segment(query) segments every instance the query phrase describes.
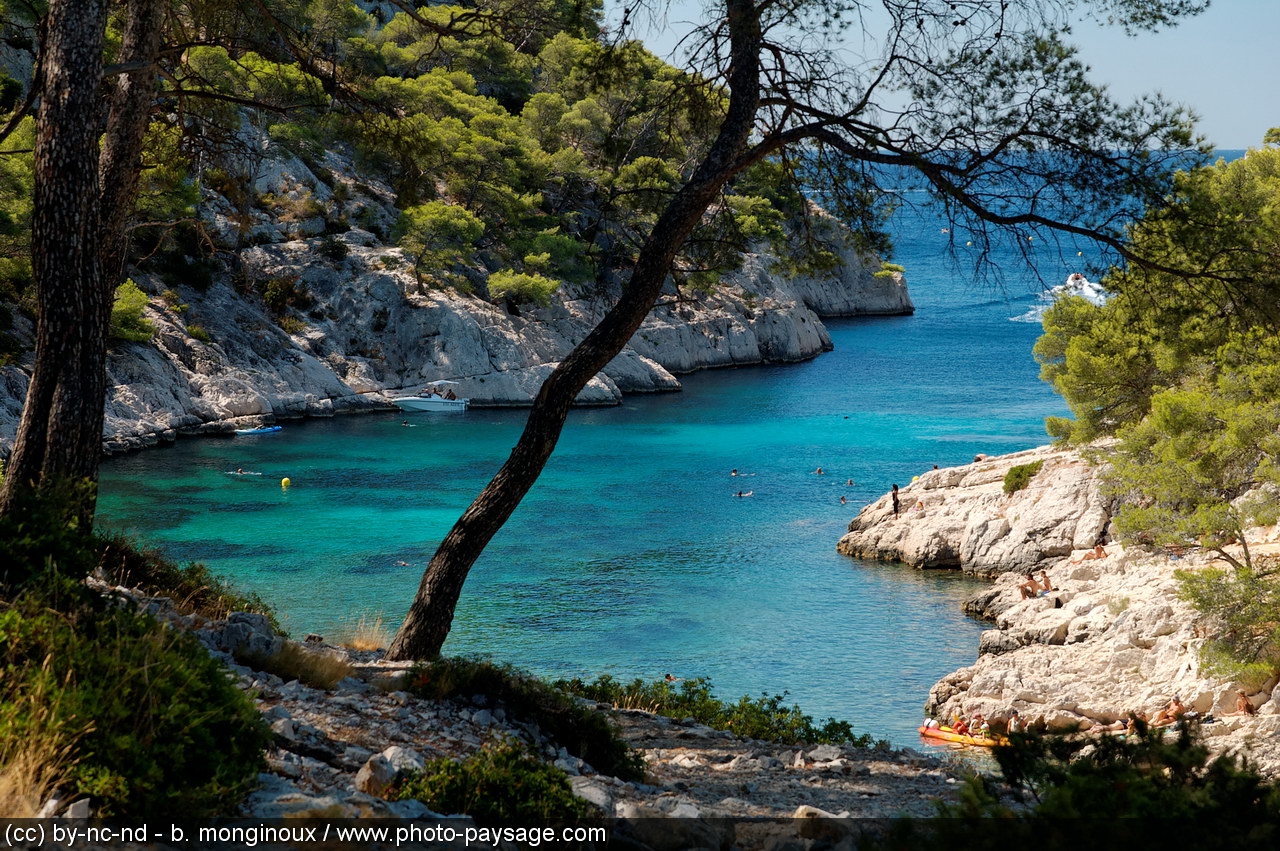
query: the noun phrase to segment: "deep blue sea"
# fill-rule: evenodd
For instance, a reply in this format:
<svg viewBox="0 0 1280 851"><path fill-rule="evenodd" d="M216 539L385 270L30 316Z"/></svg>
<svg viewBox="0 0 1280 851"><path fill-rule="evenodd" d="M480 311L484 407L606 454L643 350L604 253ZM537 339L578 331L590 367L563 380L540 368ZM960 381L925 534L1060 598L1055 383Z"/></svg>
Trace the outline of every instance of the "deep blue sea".
<svg viewBox="0 0 1280 851"><path fill-rule="evenodd" d="M974 281L963 234L950 234L931 212L904 210L894 219L896 262L904 264L917 311L914 316L829 321L836 350L804 364L715 371L687 376L683 393L631 397L619 408L575 411L543 477L476 566L465 588L447 652L488 654L545 675L710 676L723 697L787 690L808 713L849 719L860 729L911 746L928 689L939 677L974 660L981 624L961 614L960 602L978 586L955 574L858 561L835 554L835 544L858 507L922 471L1044 443L1043 417L1063 413L1063 405L1038 378L1030 350L1040 328L1034 320L1038 292L1083 267L1074 246L1031 247L1038 277L1012 249L993 255L1001 284ZM181 559L198 559L276 603L291 633L338 635L362 614L382 614L393 627L406 609L436 543L504 459L524 423L521 410L475 410L462 414L419 414L406 429L397 413L286 423L282 433L255 437L187 439L176 446L109 459L103 469L101 516L107 524L135 531ZM238 467L264 473L259 478L226 475Z"/></svg>

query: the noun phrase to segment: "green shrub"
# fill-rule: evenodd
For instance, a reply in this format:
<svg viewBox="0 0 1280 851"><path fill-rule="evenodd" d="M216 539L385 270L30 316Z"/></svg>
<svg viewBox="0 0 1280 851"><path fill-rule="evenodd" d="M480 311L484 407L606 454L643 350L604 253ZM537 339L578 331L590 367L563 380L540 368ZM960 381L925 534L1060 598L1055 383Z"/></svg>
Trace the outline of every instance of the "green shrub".
<svg viewBox="0 0 1280 851"><path fill-rule="evenodd" d="M1024 489L1028 486L1031 479L1040 471L1044 462L1040 460L1029 464L1012 466L1006 473L1003 483L1003 492L1007 495Z"/></svg>
<svg viewBox="0 0 1280 851"><path fill-rule="evenodd" d="M491 275L488 280L488 287L491 296L495 298L504 297L516 303L527 303L545 307L549 304L551 295L558 289L560 282L542 275L519 273L509 270L502 270Z"/></svg>
<svg viewBox="0 0 1280 851"><path fill-rule="evenodd" d="M212 619L222 619L235 610L266 614L277 632L282 632L272 607L255 593L238 591L224 578L213 574L205 564L193 562L181 566L163 554L159 549L143 545L128 536L117 533L99 533L96 537L98 552L98 569L107 581L125 587L138 589L151 596L165 596L172 599L180 612L201 614Z"/></svg>
<svg viewBox="0 0 1280 851"><path fill-rule="evenodd" d="M1037 802L1031 815L1038 817L1100 820L1138 818L1275 818L1280 815L1280 787L1263 779L1251 765L1227 754L1210 759L1197 725L1187 724L1174 735L1143 725L1138 736L1015 736L1009 747L997 748L994 753L1005 780L1018 793ZM989 814L1006 817L1014 814L992 798L981 802ZM951 815L976 814L971 806L967 812L952 810Z"/></svg>
<svg viewBox="0 0 1280 851"><path fill-rule="evenodd" d="M284 316L279 319L278 326L287 333L291 335L298 335L304 333L309 327L306 322L294 316Z"/></svg>
<svg viewBox="0 0 1280 851"><path fill-rule="evenodd" d="M210 335L201 325L191 324L186 326L186 332L193 338L205 344L209 344L213 341Z"/></svg>
<svg viewBox="0 0 1280 851"><path fill-rule="evenodd" d="M282 222L299 222L306 219L325 215L326 207L307 190L296 197L267 193L260 196L259 202L263 207L271 209Z"/></svg>
<svg viewBox="0 0 1280 851"><path fill-rule="evenodd" d="M38 596L28 592L0 609L0 665L6 673L0 684L0 736L23 737L33 724L47 728L50 721L33 717L15 697L38 690L50 695L42 707L55 713L53 723L74 740L63 782L70 797L89 796L98 815L142 817L181 814L199 817L229 812L255 783L269 734L252 702L229 681L225 672L190 634L165 628L149 617L86 599L83 586L65 580L45 586Z"/></svg>
<svg viewBox="0 0 1280 851"><path fill-rule="evenodd" d="M785 706L787 693L757 698L743 696L735 703L726 703L714 697L710 679L694 678L673 683L662 680L646 683L639 679L624 685L606 674L591 682L576 679L556 682L555 687L597 701L611 703L618 707L639 709L674 718L690 718L714 729L727 730L741 736L786 744L815 743L851 744L858 747L870 747L874 742L868 734L857 735L848 722L828 718L820 725L815 725L811 716L804 714L797 705Z"/></svg>
<svg viewBox="0 0 1280 851"><path fill-rule="evenodd" d="M437 700L460 696L486 695L490 700L502 702L510 716L534 723L551 739L601 772L629 780L638 780L643 778L643 761L618 736L608 719L598 711L584 707L570 695L512 667L474 658L443 658L416 666L408 675L409 689L420 696Z"/></svg>
<svg viewBox="0 0 1280 851"><path fill-rule="evenodd" d="M135 342L145 342L150 340L155 332L155 326L144 317L143 310L148 302L147 295L129 278L116 289L111 313L109 335L113 339Z"/></svg>
<svg viewBox="0 0 1280 851"><path fill-rule="evenodd" d="M261 293L263 301L270 311L277 315L281 315L287 307L295 307L299 309L305 309L312 304L313 300L296 275L274 277L267 280L263 286Z"/></svg>
<svg viewBox="0 0 1280 851"><path fill-rule="evenodd" d="M397 800L417 799L434 811L449 814L460 813L470 815L481 825L516 822L541 822L570 823L601 815L598 809L574 795L564 772L539 760L518 743L504 742L487 745L474 755L458 763L446 758L432 761L421 771L410 775L396 791Z"/></svg>
<svg viewBox="0 0 1280 851"><path fill-rule="evenodd" d="M349 254L349 247L342 241L336 238L329 236L321 240L319 244L318 251L322 256L334 262L338 262L346 258Z"/></svg>

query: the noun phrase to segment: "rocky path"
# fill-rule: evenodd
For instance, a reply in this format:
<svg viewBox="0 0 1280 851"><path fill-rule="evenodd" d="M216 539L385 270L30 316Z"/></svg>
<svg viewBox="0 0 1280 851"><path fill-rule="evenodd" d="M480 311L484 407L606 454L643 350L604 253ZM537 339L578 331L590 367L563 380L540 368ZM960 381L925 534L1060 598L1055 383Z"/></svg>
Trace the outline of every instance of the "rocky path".
<svg viewBox="0 0 1280 851"><path fill-rule="evenodd" d="M428 818L438 816L416 801L389 802L383 796L400 775L438 757L462 759L496 738L517 737L568 774L575 793L608 815L641 820L668 818L697 821L714 833L727 827L716 819L748 817L792 818L926 816L934 814L937 801L951 797L958 785L957 772L939 759L911 751L826 745L798 747L743 738L687 720L676 720L642 711L590 704L611 716L623 739L642 755L646 764L645 782L629 782L598 773L484 694L439 701L420 699L402 689L408 664L383 662L378 654L312 643L306 649L344 659L354 673L327 691L277 677L236 660L274 653L283 643L263 616L236 612L223 622L178 613L168 599L143 597L123 589L111 589L127 596L141 609L195 634L253 697L275 737L260 784L243 805L243 815L261 818L288 816Z"/></svg>

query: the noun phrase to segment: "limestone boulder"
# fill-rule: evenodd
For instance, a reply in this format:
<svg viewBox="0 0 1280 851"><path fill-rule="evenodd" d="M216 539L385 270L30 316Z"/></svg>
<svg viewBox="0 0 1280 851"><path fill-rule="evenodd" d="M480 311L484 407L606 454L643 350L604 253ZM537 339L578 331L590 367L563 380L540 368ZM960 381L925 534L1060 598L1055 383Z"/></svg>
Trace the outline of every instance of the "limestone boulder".
<svg viewBox="0 0 1280 851"><path fill-rule="evenodd" d="M1006 571L1023 572L1058 563L1075 550L1090 547L1106 538L1111 515L1111 500L1101 492L1098 469L1074 451L1044 447L990 458L959 467L926 471L899 489L900 512L895 516L890 493L860 511L838 544L838 551L856 557L899 560L921 568L957 567L967 572L991 576ZM1004 494L1004 478L1012 466L1042 464L1026 487L1011 494Z"/></svg>

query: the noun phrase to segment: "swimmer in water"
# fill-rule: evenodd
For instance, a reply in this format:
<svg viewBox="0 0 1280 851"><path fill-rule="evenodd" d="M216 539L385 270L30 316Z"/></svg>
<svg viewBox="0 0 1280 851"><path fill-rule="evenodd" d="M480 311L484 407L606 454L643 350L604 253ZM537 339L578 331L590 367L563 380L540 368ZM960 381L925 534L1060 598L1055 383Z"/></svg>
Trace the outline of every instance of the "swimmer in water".
<svg viewBox="0 0 1280 851"><path fill-rule="evenodd" d="M734 495L740 498L745 497L749 497L753 496L754 491L748 491L744 493L744 492L740 490Z"/></svg>
<svg viewBox="0 0 1280 851"><path fill-rule="evenodd" d="M851 478L847 480L847 486L854 486L854 482Z"/></svg>
<svg viewBox="0 0 1280 851"><path fill-rule="evenodd" d="M846 497L842 495L840 499L840 504L842 505L846 505L847 501Z"/></svg>
<svg viewBox="0 0 1280 851"><path fill-rule="evenodd" d="M735 476L735 477L739 475L738 470L735 468L731 470L731 476Z"/></svg>
<svg viewBox="0 0 1280 851"><path fill-rule="evenodd" d="M825 475L825 472L822 467L819 466L814 472L814 474L819 475Z"/></svg>

